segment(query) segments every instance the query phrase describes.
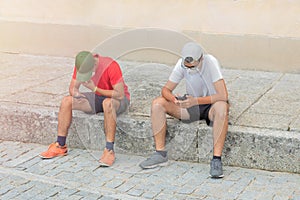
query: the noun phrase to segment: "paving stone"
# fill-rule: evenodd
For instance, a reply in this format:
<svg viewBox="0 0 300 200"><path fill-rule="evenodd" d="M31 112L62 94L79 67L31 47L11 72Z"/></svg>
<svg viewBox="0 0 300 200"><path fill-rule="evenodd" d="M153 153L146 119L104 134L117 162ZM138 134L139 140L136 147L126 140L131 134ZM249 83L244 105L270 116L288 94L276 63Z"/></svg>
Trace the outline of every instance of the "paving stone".
<svg viewBox="0 0 300 200"><path fill-rule="evenodd" d="M49 198L49 196L42 194L38 194L34 196L34 200L44 200Z"/></svg>
<svg viewBox="0 0 300 200"><path fill-rule="evenodd" d="M16 190L12 190L10 191L9 191L6 193L2 195L1 194L1 199L5 200L9 200L14 199L22 193Z"/></svg>
<svg viewBox="0 0 300 200"><path fill-rule="evenodd" d="M49 187L47 191L48 192L46 192L49 197L53 197L58 194L62 191L64 190L64 188L56 186L51 186L53 187Z"/></svg>
<svg viewBox="0 0 300 200"><path fill-rule="evenodd" d="M18 164L18 167L22 167L26 169L40 162L42 160L38 157L34 157L27 160L28 161Z"/></svg>
<svg viewBox="0 0 300 200"><path fill-rule="evenodd" d="M131 189L126 193L133 196L141 196L142 195L144 191L141 189L137 189L133 188Z"/></svg>
<svg viewBox="0 0 300 200"><path fill-rule="evenodd" d="M161 193L161 189L154 191L156 190L151 189L143 193L142 197L150 199L155 199L155 197L159 195Z"/></svg>
<svg viewBox="0 0 300 200"><path fill-rule="evenodd" d="M89 194L88 196L84 196L81 200L97 200L101 198L103 196L99 195L101 196L97 195L93 195Z"/></svg>
<svg viewBox="0 0 300 200"><path fill-rule="evenodd" d="M25 192L25 191L29 190L34 187L34 183L30 181L26 183L22 185L20 185L19 187L15 187L17 188L15 189L21 193Z"/></svg>
<svg viewBox="0 0 300 200"><path fill-rule="evenodd" d="M42 168L41 165L40 167L38 163L34 165L29 168L28 168L25 170L26 172L35 173L42 175L48 172L47 171L47 170Z"/></svg>
<svg viewBox="0 0 300 200"><path fill-rule="evenodd" d="M88 199L89 196L93 199L174 199L275 199L297 199L300 193L299 186L300 175L295 173L274 172L227 166L224 167L226 173L224 178L215 180L208 177L209 165L205 164L176 161L171 161L169 166L147 171L138 169L134 163L138 163L146 158L140 156L117 154L121 161L126 167L122 168L121 164L116 167L106 168L90 168L80 162L93 164L93 157L89 156L84 150L76 149L71 150L75 153L70 155L71 159L66 157L48 160L37 160L33 157L32 144L9 142L0 142L3 154L10 150L2 145L16 147L16 156L11 153L10 157L16 159L21 158L22 162L12 160L7 162L15 162L20 164L8 166L6 163L0 164L0 191L10 189L1 196L1 199L45 199ZM82 169L78 172L77 168L73 166L81 166ZM42 148L47 146L38 145L34 148ZM52 173L57 170L57 174ZM132 171L129 167L133 167Z"/></svg>
<svg viewBox="0 0 300 200"><path fill-rule="evenodd" d="M175 195L169 194L162 194L158 195L155 199L160 200L171 199L175 199L174 196Z"/></svg>
<svg viewBox="0 0 300 200"><path fill-rule="evenodd" d="M4 195L5 194L14 188L14 186L10 185L3 185L5 186L1 186L0 193L0 195Z"/></svg>
<svg viewBox="0 0 300 200"><path fill-rule="evenodd" d="M118 199L111 197L107 196L103 196L99 199L102 200L116 200Z"/></svg>
<svg viewBox="0 0 300 200"><path fill-rule="evenodd" d="M83 196L77 195L76 194L74 195L69 196L70 199L78 200L83 199Z"/></svg>
<svg viewBox="0 0 300 200"><path fill-rule="evenodd" d="M119 191L125 193L129 191L131 189L136 186L136 183L128 182L130 183L127 182L125 182L116 189Z"/></svg>
<svg viewBox="0 0 300 200"><path fill-rule="evenodd" d="M125 181L121 179L116 178L108 182L104 185L106 187L113 188L113 189L117 188L122 185Z"/></svg>
<svg viewBox="0 0 300 200"><path fill-rule="evenodd" d="M35 196L39 195L41 192L40 190L34 187L30 188L29 190L22 192L21 193L18 197L18 198L25 199L35 199Z"/></svg>
<svg viewBox="0 0 300 200"><path fill-rule="evenodd" d="M188 195L193 193L194 190L195 192L196 187L188 186L185 186L181 187L179 191L176 191L180 194L184 194Z"/></svg>

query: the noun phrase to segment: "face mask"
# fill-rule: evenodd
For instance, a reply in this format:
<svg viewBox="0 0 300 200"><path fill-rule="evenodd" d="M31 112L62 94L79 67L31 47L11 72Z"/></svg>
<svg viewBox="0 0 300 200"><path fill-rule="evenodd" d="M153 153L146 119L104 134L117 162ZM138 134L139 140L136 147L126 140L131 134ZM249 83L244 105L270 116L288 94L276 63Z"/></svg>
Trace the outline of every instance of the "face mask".
<svg viewBox="0 0 300 200"><path fill-rule="evenodd" d="M195 74L200 73L199 67L194 67L196 68L188 69L187 68L188 74L192 75Z"/></svg>

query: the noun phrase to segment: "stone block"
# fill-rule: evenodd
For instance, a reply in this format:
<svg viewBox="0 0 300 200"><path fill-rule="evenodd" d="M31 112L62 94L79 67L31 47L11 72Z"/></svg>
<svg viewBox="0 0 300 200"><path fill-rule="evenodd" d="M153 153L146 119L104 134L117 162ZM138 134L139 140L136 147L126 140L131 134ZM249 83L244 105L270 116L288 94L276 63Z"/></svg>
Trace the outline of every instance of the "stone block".
<svg viewBox="0 0 300 200"><path fill-rule="evenodd" d="M238 126L233 126L229 128L223 151L224 158L223 161L225 165L231 165L245 167L264 169L274 171L286 171L298 173L300 172L299 158L300 152L300 137L299 133L286 131L263 129L242 127Z"/></svg>

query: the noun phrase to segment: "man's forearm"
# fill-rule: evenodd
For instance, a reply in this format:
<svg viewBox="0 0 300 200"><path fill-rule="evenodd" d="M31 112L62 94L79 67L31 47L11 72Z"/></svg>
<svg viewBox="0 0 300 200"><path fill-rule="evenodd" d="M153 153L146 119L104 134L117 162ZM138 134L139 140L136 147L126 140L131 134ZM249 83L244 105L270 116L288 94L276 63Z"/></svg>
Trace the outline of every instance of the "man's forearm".
<svg viewBox="0 0 300 200"><path fill-rule="evenodd" d="M172 92L172 90L171 92L168 88L164 87L163 86L162 91L161 93L163 97L169 101L170 101L174 102L174 98L175 98Z"/></svg>
<svg viewBox="0 0 300 200"><path fill-rule="evenodd" d="M72 96L76 96L79 92L80 83L78 82L75 81L77 80L72 79L69 87L69 94Z"/></svg>
<svg viewBox="0 0 300 200"><path fill-rule="evenodd" d="M208 104L213 104L218 101L228 101L228 98L223 95L215 94L216 95L202 97L198 97L197 100L199 105Z"/></svg>
<svg viewBox="0 0 300 200"><path fill-rule="evenodd" d="M117 99L119 100L123 99L125 95L123 91L123 93L115 90L106 90L99 88L95 88L95 91L93 92L97 92L104 96L111 98Z"/></svg>

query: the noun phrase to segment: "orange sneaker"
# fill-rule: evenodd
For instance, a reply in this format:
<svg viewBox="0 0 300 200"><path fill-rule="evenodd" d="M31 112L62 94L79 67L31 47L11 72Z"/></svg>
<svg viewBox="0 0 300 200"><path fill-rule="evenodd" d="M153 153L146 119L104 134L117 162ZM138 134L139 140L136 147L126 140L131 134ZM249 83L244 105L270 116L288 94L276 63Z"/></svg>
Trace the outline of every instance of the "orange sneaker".
<svg viewBox="0 0 300 200"><path fill-rule="evenodd" d="M113 150L109 150L105 148L103 153L99 161L100 162L100 166L107 167L112 166L115 160L115 154Z"/></svg>
<svg viewBox="0 0 300 200"><path fill-rule="evenodd" d="M43 152L39 155L41 158L48 159L59 156L63 156L67 155L67 147L66 145L62 146L60 146L58 142L56 142L51 144L50 144L47 151Z"/></svg>

